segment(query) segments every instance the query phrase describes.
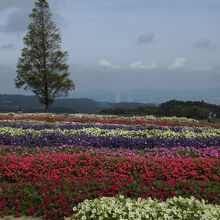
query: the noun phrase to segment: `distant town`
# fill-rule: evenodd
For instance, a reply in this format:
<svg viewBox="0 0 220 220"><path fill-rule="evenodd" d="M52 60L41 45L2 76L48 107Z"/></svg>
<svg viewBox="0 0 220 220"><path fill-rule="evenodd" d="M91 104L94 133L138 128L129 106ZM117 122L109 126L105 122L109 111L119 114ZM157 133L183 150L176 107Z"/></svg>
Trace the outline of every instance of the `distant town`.
<svg viewBox="0 0 220 220"><path fill-rule="evenodd" d="M89 98L98 101L110 102L115 103L126 102L130 102L149 103L157 105L173 99L183 101L204 101L208 103L213 104L220 105L220 88L210 88L212 89L200 90L139 90L117 91L75 91L74 93L70 93L69 98Z"/></svg>

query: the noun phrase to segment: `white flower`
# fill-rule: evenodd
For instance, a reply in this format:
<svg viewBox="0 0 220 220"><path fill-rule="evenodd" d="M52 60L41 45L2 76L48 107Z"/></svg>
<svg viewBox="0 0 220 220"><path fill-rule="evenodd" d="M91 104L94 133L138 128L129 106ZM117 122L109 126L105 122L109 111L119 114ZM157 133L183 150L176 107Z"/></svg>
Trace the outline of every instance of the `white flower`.
<svg viewBox="0 0 220 220"><path fill-rule="evenodd" d="M134 218L134 213L132 212L130 212L128 216L131 218Z"/></svg>
<svg viewBox="0 0 220 220"><path fill-rule="evenodd" d="M171 213L171 209L166 209L166 213L169 214Z"/></svg>
<svg viewBox="0 0 220 220"><path fill-rule="evenodd" d="M169 218L168 214L164 214L164 218L166 219L170 219Z"/></svg>
<svg viewBox="0 0 220 220"><path fill-rule="evenodd" d="M153 217L157 217L157 213L155 212L151 215L153 215Z"/></svg>

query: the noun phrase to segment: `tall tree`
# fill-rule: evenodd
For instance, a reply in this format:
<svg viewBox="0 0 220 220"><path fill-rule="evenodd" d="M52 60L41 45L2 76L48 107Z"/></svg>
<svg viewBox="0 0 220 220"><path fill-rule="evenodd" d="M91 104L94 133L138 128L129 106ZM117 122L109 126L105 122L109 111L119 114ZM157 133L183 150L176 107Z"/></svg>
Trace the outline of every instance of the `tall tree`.
<svg viewBox="0 0 220 220"><path fill-rule="evenodd" d="M22 50L22 54L17 63L17 76L15 80L15 85L18 89L22 87L26 90L29 90L38 96L41 103L45 105L45 112L49 112L52 104L57 97L67 96L69 91L75 89L73 81L68 78L70 74L68 71L68 65L66 64L68 53L61 51L61 39L59 31L52 19L52 14L50 10L48 2L45 0L37 0L31 14L29 15L31 22L28 27L28 32L24 38L24 44L25 46Z"/></svg>

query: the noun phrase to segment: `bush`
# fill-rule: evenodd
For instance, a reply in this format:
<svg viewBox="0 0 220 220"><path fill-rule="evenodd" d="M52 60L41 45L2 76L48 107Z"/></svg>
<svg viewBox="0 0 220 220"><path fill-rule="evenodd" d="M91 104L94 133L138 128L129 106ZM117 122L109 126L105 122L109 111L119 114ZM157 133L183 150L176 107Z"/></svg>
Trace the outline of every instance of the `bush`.
<svg viewBox="0 0 220 220"><path fill-rule="evenodd" d="M116 220L121 219L130 219L128 220L137 219L177 219L185 219L189 220L200 219L216 219L220 219L220 206L214 206L210 204L206 205L204 199L200 202L193 197L189 198L175 197L168 199L164 202L150 199L152 198L144 199L138 198L137 200L133 200L129 198L126 198L122 195L115 197L102 197L101 199L89 200L86 199L84 202L78 204L78 207L74 207L73 211L77 213L71 217L65 218L65 220L84 219L97 219L101 220L114 219Z"/></svg>

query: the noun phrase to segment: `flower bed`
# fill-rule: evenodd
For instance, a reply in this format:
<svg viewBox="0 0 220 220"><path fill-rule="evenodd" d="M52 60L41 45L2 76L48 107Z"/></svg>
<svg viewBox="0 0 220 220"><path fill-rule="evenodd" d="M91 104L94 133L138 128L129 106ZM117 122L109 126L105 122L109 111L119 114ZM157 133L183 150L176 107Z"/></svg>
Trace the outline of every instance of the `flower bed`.
<svg viewBox="0 0 220 220"><path fill-rule="evenodd" d="M94 115L78 114L68 115L72 117L64 117L64 115L60 115L60 116L49 114L45 115L41 114L34 114L36 115L31 114L17 115L19 114L6 115L8 114L3 114L1 115L0 116L0 121L11 120L17 121L22 120L46 121L49 122L60 122L58 121L67 122L92 123L111 124L115 124L136 125L140 125L145 126L143 125L153 124L163 126L187 126L194 127L192 126L199 127L208 127L219 128L219 126L214 124L199 124L198 121L192 119L182 118L173 117L168 117L156 118L152 116L146 117L122 117L114 116Z"/></svg>
<svg viewBox="0 0 220 220"><path fill-rule="evenodd" d="M32 157L41 154L66 154L64 153L73 154L79 154L77 155L88 154L94 156L101 155L107 157L123 156L127 156L127 157L131 156L135 158L213 158L220 159L219 147L206 147L202 148L188 147L153 148L146 148L141 150L135 149L131 150L124 148L103 148L87 147L67 145L61 145L63 146L51 147L23 147L19 146L15 147L9 146L0 146L0 155L6 156L7 155L16 155L24 157L30 156Z"/></svg>
<svg viewBox="0 0 220 220"><path fill-rule="evenodd" d="M67 220L82 219L97 219L101 220L106 219L116 219L114 220L123 219L128 219L132 220L141 219L157 219L161 220L166 219L186 219L184 220L193 219L218 219L220 216L220 206L215 207L211 205L206 205L203 199L201 203L193 197L189 198L176 197L168 199L164 202L159 202L156 200L152 200L151 198L145 199L138 198L137 200L131 200L130 198L126 198L122 195L115 198L104 197L99 200L86 200L78 205L79 206L72 209L77 213L71 217L65 219Z"/></svg>
<svg viewBox="0 0 220 220"><path fill-rule="evenodd" d="M1 128L0 129L0 134L9 134L12 136L18 136L31 134L35 136L39 136L43 134L49 133L53 133L53 132L61 134L68 136L73 136L82 134L100 136L116 136L128 138L150 138L154 137L163 138L173 139L180 138L194 138L198 137L203 138L217 137L220 136L220 129L214 129L203 132L195 132L187 130L185 130L178 132L167 130L164 131L159 129L143 130L137 130L139 131L131 130L114 129L108 130L109 129L92 128L72 129L69 130L65 129L61 130L60 128L52 129L43 129L39 130L29 129L15 128L7 127L3 127Z"/></svg>
<svg viewBox="0 0 220 220"><path fill-rule="evenodd" d="M150 198L157 199L155 206L159 209L157 203L164 201L164 207L168 198L179 196L186 198L193 196L199 200L205 199L207 203L214 204L210 207L215 210L220 203L220 131L217 127L201 126L192 120L168 118L143 117L127 117L95 115L46 115L42 114L36 115L32 114L26 115L9 115L3 114L1 118L0 135L0 215L31 216L43 216L49 219L63 219L68 216L75 220L73 208L77 206L88 198L92 200L104 197L114 197L120 194L135 200L139 198L146 199ZM203 212L206 209L204 205L199 215L206 216ZM149 123L142 123L147 118ZM104 124L94 124L95 121ZM191 127L192 123L198 127ZM118 124L123 125L112 125L111 123ZM192 201L186 199L180 201ZM74 124L79 121L83 123Z"/></svg>
<svg viewBox="0 0 220 220"><path fill-rule="evenodd" d="M119 177L135 179L141 181L148 180L152 181L159 180L169 181L173 179L178 180L184 180L188 179L197 180L216 181L220 181L219 175L220 171L219 167L220 163L219 159L207 158L203 159L198 157L194 159L190 158L167 159L155 158L150 159L142 158L136 158L132 156L121 156L113 157L97 156L99 155L92 156L88 154L52 154L40 154L36 156L28 156L24 157L20 156L0 156L0 177L12 182L28 179L36 179L45 177L50 178L54 177L68 179L77 179L80 177L88 178L93 177L97 178L102 177L118 178Z"/></svg>

